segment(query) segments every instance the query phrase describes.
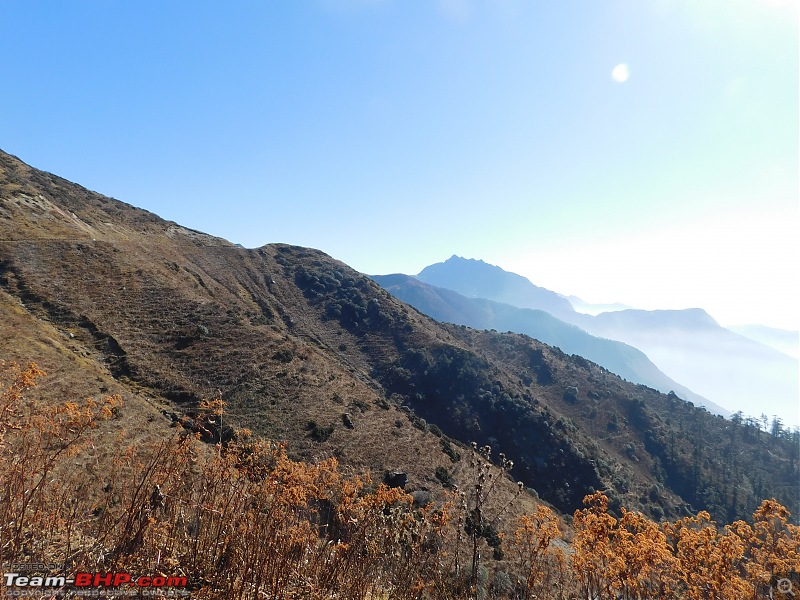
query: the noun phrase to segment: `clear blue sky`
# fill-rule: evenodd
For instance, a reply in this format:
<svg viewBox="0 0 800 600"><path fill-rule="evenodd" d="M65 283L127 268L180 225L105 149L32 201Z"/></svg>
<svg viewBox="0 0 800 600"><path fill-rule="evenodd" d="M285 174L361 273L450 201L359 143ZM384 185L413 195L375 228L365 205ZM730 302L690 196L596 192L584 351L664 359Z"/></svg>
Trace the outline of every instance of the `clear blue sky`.
<svg viewBox="0 0 800 600"><path fill-rule="evenodd" d="M278 241L316 247L366 273L413 272L455 254L485 260L529 277L534 283L593 301L618 301L646 308L704 307L723 323L753 322L797 328L800 303L798 175L798 8L793 0L589 0L561 2L526 0L282 0L232 1L0 0L0 147L33 165L176 221L250 247ZM626 64L628 80L614 80L612 70Z"/></svg>

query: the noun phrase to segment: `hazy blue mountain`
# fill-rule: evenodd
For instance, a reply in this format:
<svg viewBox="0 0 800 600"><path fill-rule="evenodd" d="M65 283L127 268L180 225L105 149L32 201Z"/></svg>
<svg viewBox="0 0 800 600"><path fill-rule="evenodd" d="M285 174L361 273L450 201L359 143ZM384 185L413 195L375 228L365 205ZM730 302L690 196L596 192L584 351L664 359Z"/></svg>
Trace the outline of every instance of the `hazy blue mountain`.
<svg viewBox="0 0 800 600"><path fill-rule="evenodd" d="M699 308L676 310L651 310L629 309L601 313L583 321L593 324L594 327L601 328L605 327L613 329L620 326L639 329L649 329L665 331L697 332L698 331L723 329L705 310Z"/></svg>
<svg viewBox="0 0 800 600"><path fill-rule="evenodd" d="M373 276L374 280L396 297L439 321L465 325L477 329L490 329L523 333L545 343L559 348L566 353L582 356L627 379L666 392L672 390L680 397L706 407L713 412L726 415L731 413L716 405L668 377L653 364L643 352L627 344L593 336L576 326L567 323L542 310L516 307L511 305L482 298L468 298L454 291L430 285L411 276L395 274L382 276Z"/></svg>
<svg viewBox="0 0 800 600"><path fill-rule="evenodd" d="M455 291L469 298L485 298L523 308L539 309L561 318L575 313L571 303L564 297L552 291L536 286L527 279L517 274L508 272L496 266L490 265L481 260L467 259L454 255L446 261L428 266L416 276L419 280L431 285Z"/></svg>
<svg viewBox="0 0 800 600"><path fill-rule="evenodd" d="M773 328L756 324L744 324L746 325L728 326L727 329L760 343L769 346L794 358L800 358L800 332L782 329Z"/></svg>
<svg viewBox="0 0 800 600"><path fill-rule="evenodd" d="M642 350L663 371L698 393L731 410L757 416L763 413L769 416L778 415L789 425L800 424L800 386L798 382L798 360L779 351L722 327L702 309L648 311L631 310L603 313L597 316L581 315L575 322L592 334L624 342Z"/></svg>

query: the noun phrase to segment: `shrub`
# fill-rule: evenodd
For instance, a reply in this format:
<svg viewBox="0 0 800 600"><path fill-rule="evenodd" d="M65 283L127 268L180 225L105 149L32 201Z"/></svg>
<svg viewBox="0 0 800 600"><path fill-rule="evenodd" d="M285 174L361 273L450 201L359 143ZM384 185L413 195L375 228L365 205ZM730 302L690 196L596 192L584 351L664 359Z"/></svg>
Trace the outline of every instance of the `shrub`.
<svg viewBox="0 0 800 600"><path fill-rule="evenodd" d="M451 474L449 470L444 467L440 466L435 469L434 476L441 482L444 487L451 487L453 483L453 479Z"/></svg>
<svg viewBox="0 0 800 600"><path fill-rule="evenodd" d="M334 426L330 425L326 427L319 425L315 420L310 420L306 426L307 431L309 431L309 435L311 439L317 442L325 442L332 434L334 430Z"/></svg>
<svg viewBox="0 0 800 600"><path fill-rule="evenodd" d="M287 363L291 362L294 356L292 351L286 348L282 348L273 353L273 359L279 362L283 363Z"/></svg>
<svg viewBox="0 0 800 600"><path fill-rule="evenodd" d="M450 458L451 462L457 462L461 460L461 455L458 451L454 449L450 441L447 438L443 437L440 440L440 444L445 454Z"/></svg>
<svg viewBox="0 0 800 600"><path fill-rule="evenodd" d="M501 454L499 469L490 465L490 448L475 449L469 465L463 469L464 489L439 502L425 489L409 496L400 489L374 484L367 475L342 475L335 458L307 464L289 459L283 445L255 439L243 432L226 445L203 446L198 435L178 428L161 441L144 444L121 435L109 447L109 457L92 457L100 477L90 477L75 464L86 457L92 430L113 417L119 397L48 405L27 396L43 373L34 364L26 368L0 362L0 563L68 563L76 571L160 573L185 575L193 599L307 598L472 600L479 597L562 600L575 597L741 600L768 596L774 577L800 570L800 528L789 521L789 511L773 499L761 503L750 524L740 521L721 527L706 512L659 524L620 505L616 516L610 512L614 504L600 491L587 496L572 520L575 535L570 542L562 537L555 514L541 504L504 532L502 518L511 505L489 501L511 465ZM503 561L492 577L484 559L490 549ZM199 411L214 415L223 408L219 399L202 404ZM330 435L332 428L309 421L310 435ZM439 466L434 474L443 484L451 472ZM648 494L651 499L660 492L654 485Z"/></svg>

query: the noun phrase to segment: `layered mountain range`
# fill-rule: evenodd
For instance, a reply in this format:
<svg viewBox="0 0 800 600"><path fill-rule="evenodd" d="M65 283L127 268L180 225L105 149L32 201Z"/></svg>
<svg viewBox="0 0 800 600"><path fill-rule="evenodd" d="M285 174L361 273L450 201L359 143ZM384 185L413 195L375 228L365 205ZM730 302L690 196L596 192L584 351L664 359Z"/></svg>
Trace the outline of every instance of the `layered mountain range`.
<svg viewBox="0 0 800 600"><path fill-rule="evenodd" d="M523 308L483 298L469 298L454 291L425 283L416 278L404 275L372 276L380 284L395 296L426 314L442 322L462 324L479 329L492 329L503 332L510 331L526 334L568 353L581 356L632 382L644 384L664 392L672 391L682 398L693 402L717 414L730 415L730 412L702 397L668 377L656 367L643 352L628 344L590 334L576 325L570 324L541 309Z"/></svg>
<svg viewBox="0 0 800 600"><path fill-rule="evenodd" d="M216 433L221 442L246 428L259 437L284 441L291 456L310 462L335 455L346 469L370 472L378 480L400 470L407 478L406 489L438 493L460 481L470 442L489 445L515 460L513 476L565 514L577 509L587 492L606 490L616 511L623 505L660 518L705 508L723 521L751 513L762 498L775 496L797 514L796 482L800 474L796 440L784 432L774 437L750 422L724 419L671 393L626 381L587 357L569 354L530 335L487 331L435 321L390 294L371 279L317 250L274 243L252 250L180 225L29 166L0 151L0 359L38 363L49 374L37 392L50 402L119 393L125 401L115 419L102 427L155 438L168 435L178 417L192 417L203 399L223 398L225 426ZM115 444L111 429L99 429L87 456L75 458L75 467L102 474L103 445Z"/></svg>
<svg viewBox="0 0 800 600"><path fill-rule="evenodd" d="M427 267L413 279L395 275L376 279L401 298L438 319L476 327L523 332L569 352L587 357L632 381L648 385L665 392L670 390L719 414L728 415L740 411L746 415L777 417L787 424L795 426L800 422L798 359L752 338L758 337L779 347L791 348L795 334L756 327L745 328L738 333L722 327L702 309L644 311L620 306L593 314L576 311L568 300L555 292L539 287L522 277L481 261L454 256L446 261ZM545 311L547 317L534 311Z"/></svg>

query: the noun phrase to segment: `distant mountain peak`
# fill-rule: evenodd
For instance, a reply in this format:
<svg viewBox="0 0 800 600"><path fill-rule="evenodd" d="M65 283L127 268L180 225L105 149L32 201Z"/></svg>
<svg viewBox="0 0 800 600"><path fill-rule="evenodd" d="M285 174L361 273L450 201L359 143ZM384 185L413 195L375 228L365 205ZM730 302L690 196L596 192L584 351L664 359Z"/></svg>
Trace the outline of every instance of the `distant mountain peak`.
<svg viewBox="0 0 800 600"><path fill-rule="evenodd" d="M488 263L481 259L469 258L453 254L449 258L442 262L430 265L423 270L434 268L440 265L456 266L458 265L471 266L475 267L480 266L505 272L501 267ZM508 273L514 275L516 274L510 273Z"/></svg>
<svg viewBox="0 0 800 600"><path fill-rule="evenodd" d="M489 264L480 259L467 259L454 254L446 261L430 265L422 270L416 277L420 280L434 286L452 290L471 298L484 298L525 308L544 310L556 316L563 316L575 312L568 300L553 291L537 286L521 275L506 271L498 266Z"/></svg>
<svg viewBox="0 0 800 600"><path fill-rule="evenodd" d="M489 266L500 269L501 268L496 266L488 263L481 259L463 257L456 254L453 254L450 258L445 261L446 262L454 261L455 262L461 261L471 263L475 263Z"/></svg>

